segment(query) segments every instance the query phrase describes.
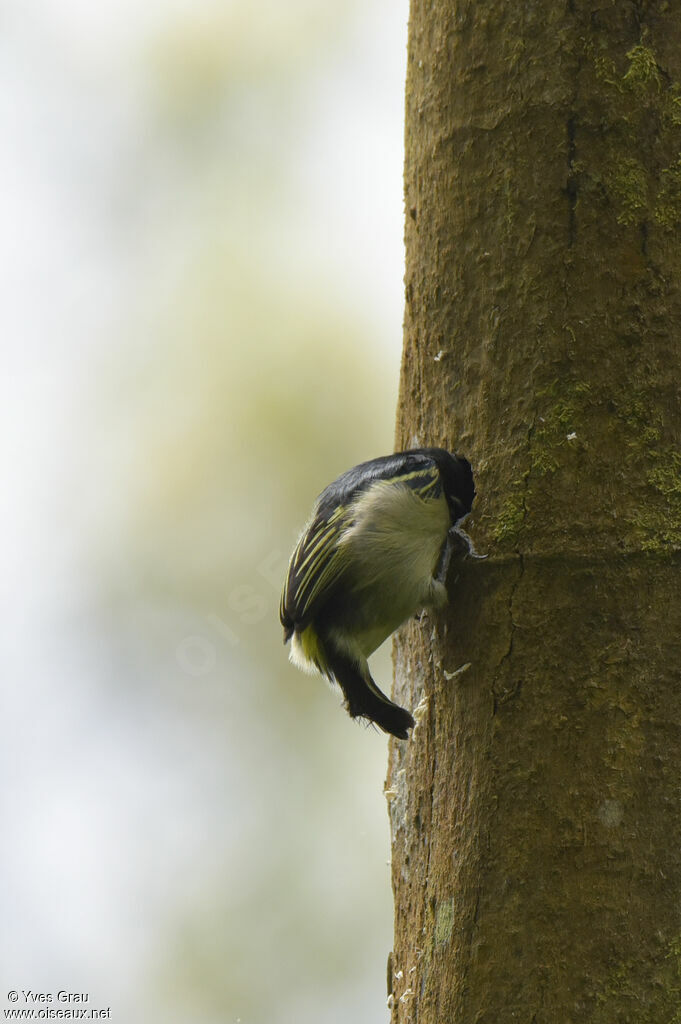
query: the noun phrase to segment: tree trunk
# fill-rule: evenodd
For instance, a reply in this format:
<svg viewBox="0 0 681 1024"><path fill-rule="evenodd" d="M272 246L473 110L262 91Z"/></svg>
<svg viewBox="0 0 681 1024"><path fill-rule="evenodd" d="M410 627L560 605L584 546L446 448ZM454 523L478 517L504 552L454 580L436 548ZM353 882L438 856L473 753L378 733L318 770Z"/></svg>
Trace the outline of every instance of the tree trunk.
<svg viewBox="0 0 681 1024"><path fill-rule="evenodd" d="M681 1023L681 201L681 8L674 3L480 0L412 0L406 107L406 317L397 446L440 444L471 458L479 493L468 528L489 560L452 566L449 610L403 628L396 641L396 699L418 712L412 741L392 743L388 784L397 928L389 975L393 1024L573 1024Z"/></svg>

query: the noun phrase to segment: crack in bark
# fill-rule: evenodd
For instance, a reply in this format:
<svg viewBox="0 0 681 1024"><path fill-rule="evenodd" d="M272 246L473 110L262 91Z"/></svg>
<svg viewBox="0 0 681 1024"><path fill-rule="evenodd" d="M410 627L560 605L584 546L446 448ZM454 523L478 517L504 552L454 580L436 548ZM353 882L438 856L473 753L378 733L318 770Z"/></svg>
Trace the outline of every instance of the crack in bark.
<svg viewBox="0 0 681 1024"><path fill-rule="evenodd" d="M500 660L495 675L495 681L492 686L493 702L492 714L496 716L499 706L505 704L519 692L522 681L518 680L515 684L502 690L497 689L496 682L501 674L504 666L511 657L513 652L516 628L513 617L513 607L515 595L524 575L524 556L520 551L518 555L519 573L510 590L508 602L508 610L510 625L510 635L507 649Z"/></svg>
<svg viewBox="0 0 681 1024"><path fill-rule="evenodd" d="M576 211L578 191L578 174L576 168L576 148L577 118L576 111L579 107L579 81L584 59L582 53L578 50L576 54L576 66L574 74L574 84L569 104L569 111L566 124L567 152L567 171L565 192L568 200L568 231L567 250L572 249L576 241L577 229L577 222ZM568 2L568 13L575 14L575 8L573 2Z"/></svg>
<svg viewBox="0 0 681 1024"><path fill-rule="evenodd" d="M519 692L523 680L518 680L514 685L499 691L496 685L505 664L512 657L516 628L513 616L513 608L515 596L525 573L525 556L518 546L517 553L519 572L511 587L508 600L508 611L510 626L509 642L506 650L499 661L492 686L493 704L492 716L496 715L499 707L513 698ZM519 532L520 536L527 517L527 496L532 468L531 448L536 419L536 415L528 428L527 441L529 460L529 465L527 471L524 475L524 488L522 496L522 524Z"/></svg>
<svg viewBox="0 0 681 1024"><path fill-rule="evenodd" d="M569 206L568 213L568 248L572 248L575 242L576 234L576 210L578 187L574 167L576 151L576 119L573 111L567 119L567 158L568 168L566 186L566 191Z"/></svg>

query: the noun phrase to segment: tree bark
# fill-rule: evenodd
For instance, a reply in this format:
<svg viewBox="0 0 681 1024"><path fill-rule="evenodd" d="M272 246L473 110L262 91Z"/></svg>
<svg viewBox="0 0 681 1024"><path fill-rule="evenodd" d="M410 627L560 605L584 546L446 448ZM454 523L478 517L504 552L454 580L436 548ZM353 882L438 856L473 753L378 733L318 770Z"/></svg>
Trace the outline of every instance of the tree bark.
<svg viewBox="0 0 681 1024"><path fill-rule="evenodd" d="M412 741L392 743L387 786L392 832L396 927L389 973L393 1024L681 1023L681 182L681 7L672 3L412 0L406 104L406 295L405 336L397 447L438 443L471 458L479 493L468 528L489 560L452 566L449 610L407 625L395 640L395 699L418 712Z"/></svg>

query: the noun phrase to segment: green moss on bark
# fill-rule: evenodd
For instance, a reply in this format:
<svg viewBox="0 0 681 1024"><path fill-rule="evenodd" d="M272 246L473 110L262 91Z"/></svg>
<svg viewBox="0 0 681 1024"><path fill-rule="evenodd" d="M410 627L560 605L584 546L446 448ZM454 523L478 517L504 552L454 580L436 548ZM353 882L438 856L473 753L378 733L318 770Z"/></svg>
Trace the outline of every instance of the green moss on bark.
<svg viewBox="0 0 681 1024"><path fill-rule="evenodd" d="M585 187L604 188L610 199L617 224L628 227L648 222L673 231L681 222L681 85L664 65L652 46L642 42L626 50L623 72L618 66L618 61L598 51L598 43L589 38L584 51L594 73L594 79L602 93L603 109L608 112L599 126L604 138L604 158L601 174L592 166L590 182L583 182Z"/></svg>
<svg viewBox="0 0 681 1024"><path fill-rule="evenodd" d="M451 898L442 902L438 906L436 916L434 936L436 945L442 945L447 943L451 938L455 922L454 907L454 902Z"/></svg>
<svg viewBox="0 0 681 1024"><path fill-rule="evenodd" d="M538 413L530 442L531 471L542 475L555 472L561 465L570 447L579 441L579 433L583 426L585 417L585 406L589 399L591 387L588 383L555 378L549 386L538 391Z"/></svg>
<svg viewBox="0 0 681 1024"><path fill-rule="evenodd" d="M509 545L515 547L518 543L525 516L525 508L524 485L521 481L515 481L513 490L502 503L493 530L493 536L501 544L505 546Z"/></svg>
<svg viewBox="0 0 681 1024"><path fill-rule="evenodd" d="M619 963L612 970L601 989L596 994L596 1005L591 1024L613 1024L613 1020L619 1021L630 1020L640 1024L681 1024L681 938L677 936L659 949L657 957L648 963L639 957ZM618 1016L613 1018L613 1006L618 1006Z"/></svg>
<svg viewBox="0 0 681 1024"><path fill-rule="evenodd" d="M644 466L644 479L648 486L647 492L642 493L638 505L629 504L622 510L630 528L630 543L645 551L661 554L681 549L681 451L678 446L665 440L665 413L653 406L640 389L623 390L613 397L613 403L620 426L625 430L625 471L633 474Z"/></svg>

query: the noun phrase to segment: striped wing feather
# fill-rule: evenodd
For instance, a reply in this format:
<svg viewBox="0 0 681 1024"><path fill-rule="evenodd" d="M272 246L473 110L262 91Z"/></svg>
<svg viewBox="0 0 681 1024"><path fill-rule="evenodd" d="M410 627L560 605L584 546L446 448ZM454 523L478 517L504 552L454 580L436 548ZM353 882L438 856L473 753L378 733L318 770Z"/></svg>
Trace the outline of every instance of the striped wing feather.
<svg viewBox="0 0 681 1024"><path fill-rule="evenodd" d="M309 621L319 600L338 576L343 564L343 550L337 546L343 530L348 525L347 508L339 507L327 518L317 513L302 535L292 555L281 599L280 618L286 630L291 632L294 625L301 628Z"/></svg>

